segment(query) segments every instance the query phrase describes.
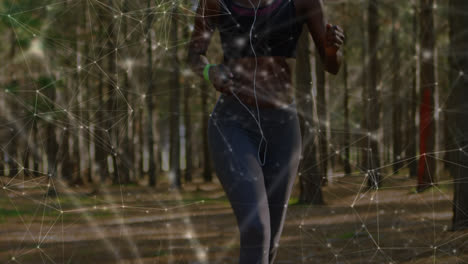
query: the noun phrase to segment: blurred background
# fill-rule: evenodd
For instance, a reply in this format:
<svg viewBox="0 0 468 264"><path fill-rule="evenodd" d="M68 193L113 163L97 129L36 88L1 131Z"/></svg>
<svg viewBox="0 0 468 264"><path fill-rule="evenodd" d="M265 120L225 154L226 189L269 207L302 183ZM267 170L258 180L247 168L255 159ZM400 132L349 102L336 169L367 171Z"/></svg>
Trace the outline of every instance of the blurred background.
<svg viewBox="0 0 468 264"><path fill-rule="evenodd" d="M238 263L239 237L235 216L214 171L207 144L207 121L219 94L213 87L190 70L186 58L198 1L108 0L1 0L0 8L0 262L6 263ZM291 200L276 263L468 263L468 154L467 118L468 82L468 2L464 0L436 1L332 0L323 2L327 22L340 25L345 31L344 59L338 76L325 73L306 26L298 43L296 66L293 78L303 138L303 155ZM206 53L211 63L222 63L223 55L217 30Z"/></svg>

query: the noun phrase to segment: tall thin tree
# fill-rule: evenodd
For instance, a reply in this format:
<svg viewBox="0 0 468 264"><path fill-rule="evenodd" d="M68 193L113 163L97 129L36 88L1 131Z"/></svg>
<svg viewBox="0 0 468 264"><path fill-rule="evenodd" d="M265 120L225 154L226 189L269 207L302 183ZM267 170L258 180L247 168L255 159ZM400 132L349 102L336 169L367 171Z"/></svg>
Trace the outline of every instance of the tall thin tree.
<svg viewBox="0 0 468 264"><path fill-rule="evenodd" d="M325 69L320 57L321 56L315 56L315 61L316 65L315 70L316 77L317 97L317 101L318 128L319 150L319 164L320 172L322 176L322 184L326 185L327 181L328 161L329 160L328 153L328 138L327 131L329 127L327 116L327 101L325 87L326 78L325 73ZM318 52L315 53L318 54Z"/></svg>
<svg viewBox="0 0 468 264"><path fill-rule="evenodd" d="M148 141L149 167L148 173L149 175L149 186L156 186L156 168L154 150L153 125L152 127L153 117L153 96L154 90L153 71L152 62L153 64L152 53L152 45L151 30L153 23L153 19L154 15L151 11L151 0L147 0L147 6L146 37L147 65L147 89L145 98L146 102L146 115L147 119L145 130Z"/></svg>
<svg viewBox="0 0 468 264"><path fill-rule="evenodd" d="M379 169L380 165L379 142L377 138L377 131L379 127L379 122L380 104L378 88L378 66L379 68L378 57L379 31L379 17L378 0L369 0L368 9L368 43L369 61L368 68L367 105L366 117L368 150L367 159L367 163L368 187L377 188L381 186L381 174Z"/></svg>
<svg viewBox="0 0 468 264"><path fill-rule="evenodd" d="M180 188L181 184L180 155L180 89L179 70L178 47L177 43L178 39L178 8L175 4L172 9L171 16L170 42L172 45L169 50L169 54L171 57L171 63L169 83L170 89L170 175L170 183L172 188Z"/></svg>
<svg viewBox="0 0 468 264"><path fill-rule="evenodd" d="M412 78L410 100L409 106L407 126L407 140L408 144L406 157L411 158L416 158L417 139L416 135L417 127L416 123L417 101L417 65L419 62L419 55L417 51L418 39L418 28L417 23L418 19L418 15L416 1L418 0L413 0L412 5L413 12L412 27L412 40L413 44L411 48L412 53L415 59L411 64L411 72ZM410 161L408 164L410 177L417 177L417 163L414 161Z"/></svg>
<svg viewBox="0 0 468 264"><path fill-rule="evenodd" d="M395 172L399 171L402 166L401 159L401 112L402 104L400 98L400 59L399 36L399 28L398 5L392 5L391 8L392 24L391 41L392 51L393 55L391 64L392 72L392 131L393 145L392 149L393 157L393 169Z"/></svg>
<svg viewBox="0 0 468 264"><path fill-rule="evenodd" d="M434 31L433 10L434 0L420 0L420 29L419 40L421 47L421 60L420 83L421 90L420 97L421 98L420 105L420 154L418 168L418 181L417 190L422 191L432 185L435 181L435 175L436 167L435 158L431 156L435 148L435 136L436 130L434 116L434 92L436 83L435 80L434 57L435 40Z"/></svg>
<svg viewBox="0 0 468 264"><path fill-rule="evenodd" d="M316 151L317 134L313 128L314 124L311 85L312 82L311 69L310 35L306 26L304 26L300 37L298 41L296 73L296 99L298 103L298 115L300 123L303 146L302 158L299 167L299 175L300 189L299 202L310 204L323 204L322 187L322 177L318 170Z"/></svg>
<svg viewBox="0 0 468 264"><path fill-rule="evenodd" d="M454 180L453 219L452 226L453 230L468 229L468 183L467 179L468 173L468 94L466 90L468 86L468 54L466 48L468 45L468 34L466 34L466 26L468 23L468 2L464 0L450 0L449 5L449 30L450 46L449 51L450 73L450 77L452 89L447 110L449 119L448 125L452 141L448 147L451 149L455 148L457 150L449 156L451 158L449 167Z"/></svg>
<svg viewBox="0 0 468 264"><path fill-rule="evenodd" d="M350 155L350 139L351 133L350 135L349 120L349 99L348 76L348 63L346 57L347 51L347 47L344 43L343 52L343 75L344 93L343 97L344 119L344 127L343 140L344 156L343 160L344 164L344 171L346 175L351 174ZM346 14L347 8L347 2L343 2L343 14ZM344 32L347 32L347 28L345 24L344 28Z"/></svg>

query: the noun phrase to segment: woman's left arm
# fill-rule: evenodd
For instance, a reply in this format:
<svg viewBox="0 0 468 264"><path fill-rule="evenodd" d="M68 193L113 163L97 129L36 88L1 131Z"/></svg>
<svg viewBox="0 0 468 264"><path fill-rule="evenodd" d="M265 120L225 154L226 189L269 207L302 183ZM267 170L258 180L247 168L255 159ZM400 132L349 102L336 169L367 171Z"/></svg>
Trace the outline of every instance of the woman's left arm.
<svg viewBox="0 0 468 264"><path fill-rule="evenodd" d="M326 24L323 13L323 5L322 0L300 0L298 1L299 12L301 12L300 16L303 16L308 27L310 33L318 50L326 71L336 75L338 72L341 64L342 54L340 48L344 41L344 34L341 28L337 26Z"/></svg>

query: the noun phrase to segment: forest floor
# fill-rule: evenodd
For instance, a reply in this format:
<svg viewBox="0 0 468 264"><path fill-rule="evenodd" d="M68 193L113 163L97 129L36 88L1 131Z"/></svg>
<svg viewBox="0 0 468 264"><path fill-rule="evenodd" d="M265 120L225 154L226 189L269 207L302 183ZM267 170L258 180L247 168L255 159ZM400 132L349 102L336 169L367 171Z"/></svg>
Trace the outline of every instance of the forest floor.
<svg viewBox="0 0 468 264"><path fill-rule="evenodd" d="M214 176L214 183L204 183L198 180L183 186L181 190L169 190L167 182L160 182L156 188L133 185L101 186L101 193L89 196L90 188L76 187L61 190L57 197L48 196L49 181L46 177L27 180L20 180L3 177L1 186L5 186L0 192L0 263L182 263L186 264L207 263L238 263L239 245L239 235L235 217L223 190ZM365 178L360 175L333 178L323 189L325 205L318 206L298 204L299 186L297 181L291 198L275 264L296 263L468 263L468 231L451 231L453 189L450 177L439 177L439 184L421 193L415 193L415 179L407 178L403 173L385 177L383 186L378 191L362 189Z"/></svg>

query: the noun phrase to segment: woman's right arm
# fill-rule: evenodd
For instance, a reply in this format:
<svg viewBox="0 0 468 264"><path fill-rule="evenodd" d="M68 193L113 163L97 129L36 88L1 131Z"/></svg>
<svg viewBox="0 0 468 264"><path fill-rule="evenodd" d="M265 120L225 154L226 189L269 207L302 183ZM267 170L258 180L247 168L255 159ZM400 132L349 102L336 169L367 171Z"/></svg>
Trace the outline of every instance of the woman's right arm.
<svg viewBox="0 0 468 264"><path fill-rule="evenodd" d="M206 52L213 34L216 28L215 27L219 13L219 7L218 0L199 0L199 4L196 11L194 23L194 27L188 47L188 52L187 61L193 72L203 78L203 71L205 67L209 62L206 56ZM223 65L211 66L208 73L210 80L217 90L224 92L226 88L232 85L232 74L226 66Z"/></svg>
<svg viewBox="0 0 468 264"><path fill-rule="evenodd" d="M215 29L216 18L217 8L216 0L199 0L199 4L196 11L194 22L194 29L192 33L188 48L188 55L187 60L191 69L198 75L203 78L203 69L209 62L206 56L206 52Z"/></svg>

